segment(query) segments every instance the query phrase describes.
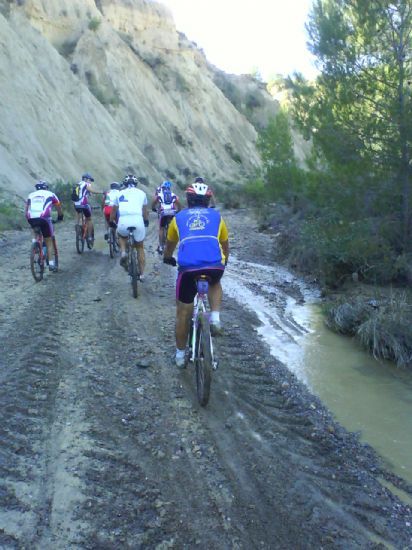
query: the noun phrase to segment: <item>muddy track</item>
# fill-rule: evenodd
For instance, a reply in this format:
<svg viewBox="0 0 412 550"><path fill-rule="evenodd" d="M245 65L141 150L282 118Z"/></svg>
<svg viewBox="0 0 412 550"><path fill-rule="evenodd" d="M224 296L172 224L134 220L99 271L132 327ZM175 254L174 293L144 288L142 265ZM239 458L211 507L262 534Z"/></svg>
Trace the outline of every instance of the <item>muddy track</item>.
<svg viewBox="0 0 412 550"><path fill-rule="evenodd" d="M155 251L156 239L153 220L147 241L147 276L137 301L132 298L128 277L115 260L110 260L99 224L95 249L80 256L75 252L73 224L66 222L57 228L62 270L37 284L32 280L28 263L29 235L10 234L0 246L1 323L0 388L0 549L196 548L240 549L263 548L412 548L411 510L378 482L384 474L374 453L337 425L319 402L281 365L272 358L255 333L257 319L236 302L226 299L222 316L224 324L231 327L217 343L220 365L213 382L209 407L201 409L195 400L194 373L189 369L181 373L173 367L174 337L174 269L161 263ZM268 236L255 234L253 260L266 262ZM239 258L252 252L236 238L233 247ZM228 214L231 227L240 228L244 220L235 214Z"/></svg>

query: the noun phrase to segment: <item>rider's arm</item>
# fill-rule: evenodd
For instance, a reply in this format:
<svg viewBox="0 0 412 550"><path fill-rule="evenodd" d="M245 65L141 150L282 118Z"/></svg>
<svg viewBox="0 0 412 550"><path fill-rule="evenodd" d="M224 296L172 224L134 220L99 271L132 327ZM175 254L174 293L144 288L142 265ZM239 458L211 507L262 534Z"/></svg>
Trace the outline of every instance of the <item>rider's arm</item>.
<svg viewBox="0 0 412 550"><path fill-rule="evenodd" d="M227 227L225 221L221 218L218 234L218 239L223 253L225 257L225 264L227 264L229 256L229 237Z"/></svg>
<svg viewBox="0 0 412 550"><path fill-rule="evenodd" d="M169 226L168 230L166 243L164 251L164 258L168 258L172 256L175 249L179 240L179 234L178 229L175 218L173 218Z"/></svg>

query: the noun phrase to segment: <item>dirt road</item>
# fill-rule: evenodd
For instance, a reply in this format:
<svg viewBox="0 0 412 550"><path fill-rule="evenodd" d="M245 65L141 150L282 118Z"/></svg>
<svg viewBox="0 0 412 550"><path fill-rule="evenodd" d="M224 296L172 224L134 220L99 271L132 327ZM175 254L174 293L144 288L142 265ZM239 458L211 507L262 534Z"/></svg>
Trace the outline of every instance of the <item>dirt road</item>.
<svg viewBox="0 0 412 550"><path fill-rule="evenodd" d="M97 229L96 248L80 256L75 252L73 223L69 221L57 226L61 271L35 284L28 266L29 232L6 234L0 244L0 314L1 318L0 391L0 549L215 549L412 548L412 511L379 482L390 475L382 471L372 451L358 443L357 438L336 425L321 403L301 386L285 367L271 358L254 330L258 320L234 301L225 300L222 318L227 333L216 342L221 364L214 377L208 408L199 407L195 398L194 375L190 369L180 373L172 363L174 348L174 269L162 264L156 253L156 228L152 217L147 240L147 275L138 300L132 298L128 277L115 260L110 260L101 225ZM250 229L247 248L238 236L233 239L233 250L239 258L267 261L268 237ZM244 222L244 213L227 213L229 225L237 236Z"/></svg>

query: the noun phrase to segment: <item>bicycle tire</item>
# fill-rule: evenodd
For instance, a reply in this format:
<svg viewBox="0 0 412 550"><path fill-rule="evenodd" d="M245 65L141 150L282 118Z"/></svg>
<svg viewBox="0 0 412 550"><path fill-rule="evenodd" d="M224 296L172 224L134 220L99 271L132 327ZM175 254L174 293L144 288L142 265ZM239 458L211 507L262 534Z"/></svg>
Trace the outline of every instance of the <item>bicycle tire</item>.
<svg viewBox="0 0 412 550"><path fill-rule="evenodd" d="M130 254L129 265L129 273L131 278L132 292L133 297L136 298L138 297L138 279L139 275L138 271L137 258L136 252L133 248Z"/></svg>
<svg viewBox="0 0 412 550"><path fill-rule="evenodd" d="M115 239L114 231L113 228L110 228L109 235L109 250L110 258L114 258L116 250Z"/></svg>
<svg viewBox="0 0 412 550"><path fill-rule="evenodd" d="M39 242L34 242L36 243L32 243L30 255L30 264L31 270L33 277L36 282L40 282L43 278L44 270L44 259L41 252Z"/></svg>
<svg viewBox="0 0 412 550"><path fill-rule="evenodd" d="M81 226L77 224L76 224L75 228L76 232L76 249L79 254L82 254L84 250L84 244L83 231Z"/></svg>
<svg viewBox="0 0 412 550"><path fill-rule="evenodd" d="M201 406L206 406L209 400L212 372L212 364L213 360L212 355L211 340L210 327L209 322L206 316L200 315L199 319L198 332L199 334L197 338L196 347L195 365L197 394L198 400Z"/></svg>
<svg viewBox="0 0 412 550"><path fill-rule="evenodd" d="M88 234L86 237L86 241L87 247L89 250L93 249L94 243L94 230L90 238Z"/></svg>

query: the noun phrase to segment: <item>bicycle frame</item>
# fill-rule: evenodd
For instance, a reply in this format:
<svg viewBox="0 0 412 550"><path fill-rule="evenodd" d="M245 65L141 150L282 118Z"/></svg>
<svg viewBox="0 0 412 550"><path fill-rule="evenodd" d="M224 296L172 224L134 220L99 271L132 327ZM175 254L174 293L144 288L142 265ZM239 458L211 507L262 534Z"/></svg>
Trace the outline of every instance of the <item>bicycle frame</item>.
<svg viewBox="0 0 412 550"><path fill-rule="evenodd" d="M191 324L189 347L189 361L194 363L196 356L196 345L198 336L199 324L199 320L201 316L206 316L208 320L210 316L208 309L208 290L209 284L205 277L197 280L197 293L194 300L194 305ZM217 370L218 362L214 357L213 346L213 340L211 337L210 341L212 356L212 366L213 370Z"/></svg>

